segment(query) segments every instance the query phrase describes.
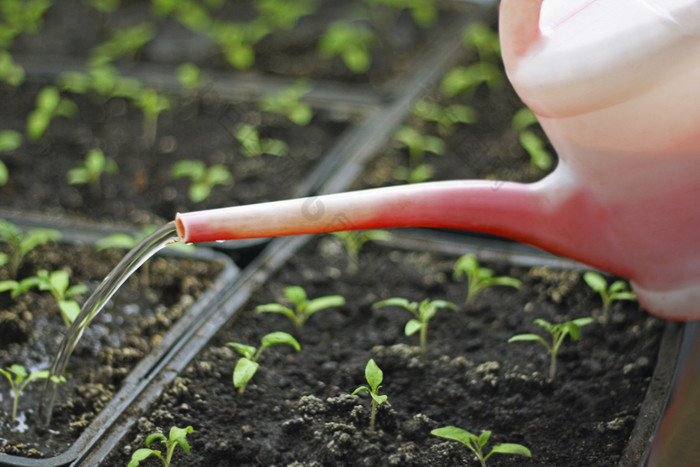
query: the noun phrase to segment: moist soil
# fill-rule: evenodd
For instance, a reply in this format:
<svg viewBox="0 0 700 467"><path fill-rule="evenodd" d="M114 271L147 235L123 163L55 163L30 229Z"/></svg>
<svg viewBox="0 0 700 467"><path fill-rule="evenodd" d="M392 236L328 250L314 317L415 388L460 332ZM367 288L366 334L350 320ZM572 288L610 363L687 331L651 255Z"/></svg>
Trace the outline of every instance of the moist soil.
<svg viewBox="0 0 700 467"><path fill-rule="evenodd" d="M259 112L256 104L244 103L233 105L214 100L179 99L173 109L163 113L159 119L156 142L150 146L143 137L143 115L120 97L101 102L98 97L66 94L78 105L79 113L74 119L54 118L43 138L2 155L10 175L8 183L0 188L0 207L29 212L39 212L60 216L141 225L171 220L177 211L188 211L289 198L300 194L301 185L349 122L334 121L328 114L318 113L308 126L298 127L282 116ZM188 197L189 178L174 179L171 175L172 164L182 159L199 159L207 165L222 164L230 170L232 178L228 183L214 187L208 199L195 204ZM0 128L23 131L26 116L32 109L39 88L27 84L18 89L0 85L0 101L4 102L4 109L0 116ZM66 178L69 170L82 164L88 151L96 148L116 161L119 171L117 175L103 174L98 191L87 185L70 185ZM283 157L268 155L245 157L234 134L236 126L243 123L257 127L261 137L281 139L289 145L289 154Z"/></svg>
<svg viewBox="0 0 700 467"><path fill-rule="evenodd" d="M168 432L172 426L192 426L190 455L177 451L174 462L179 465L313 466L360 465L438 466L477 465L467 447L429 435L432 429L453 424L475 433L492 430L492 443L520 443L532 450L532 459L500 455L489 458L489 465L616 466L629 438L655 364L664 324L631 302L615 304L608 324L598 322L582 328L579 342L565 341L559 353L556 380L548 381L549 359L540 343L506 343L515 333L544 332L532 322L538 317L557 322L588 316L600 317L600 298L584 285L580 273L539 267L529 269L489 263L498 275L509 274L524 281L521 290L497 286L485 290L465 307L467 284L453 280L454 257L369 243L360 254L358 274L347 274L345 257L335 238L327 236L308 245L255 294L226 327L218 333L111 454L104 465L124 465L152 431ZM348 302L340 308L318 311L299 332L284 316L253 313L255 305L281 301L284 286L303 285L310 298L333 294L343 295ZM260 358L260 368L241 397L232 385L232 372L239 356L225 344L232 341L257 346L262 336L275 330L294 333L303 348L297 353L289 346L268 347ZM411 317L407 311L392 307L373 310L375 301L397 296L419 301L426 298L448 300L460 306L458 311L440 310L429 323L427 354L421 356L416 336L405 337L404 325ZM365 382L364 367L372 357L383 371L384 379L380 393L388 395L388 403L379 406L375 433L369 431L370 399L350 393ZM159 465L149 460L142 465Z"/></svg>
<svg viewBox="0 0 700 467"><path fill-rule="evenodd" d="M59 404L54 408L50 430L38 428L37 411L43 381L31 382L20 396L17 425L11 425L12 397L8 382L3 375L0 385L0 453L32 457L51 457L67 449L118 391L123 380L134 366L157 344L168 329L212 284L222 267L219 262L180 258L154 257L126 282L102 312L87 329L71 358L66 372L67 382L60 385ZM33 289L12 299L9 293L0 294L0 366L5 368L18 363L33 371L48 368L66 330L55 302L50 293ZM112 249L98 251L88 246L46 244L30 252L23 262L18 277L29 277L41 269L70 271L71 284L84 283L92 292L124 255L124 251ZM0 270L0 280L9 279L7 268ZM76 298L80 304L87 298L87 294Z"/></svg>

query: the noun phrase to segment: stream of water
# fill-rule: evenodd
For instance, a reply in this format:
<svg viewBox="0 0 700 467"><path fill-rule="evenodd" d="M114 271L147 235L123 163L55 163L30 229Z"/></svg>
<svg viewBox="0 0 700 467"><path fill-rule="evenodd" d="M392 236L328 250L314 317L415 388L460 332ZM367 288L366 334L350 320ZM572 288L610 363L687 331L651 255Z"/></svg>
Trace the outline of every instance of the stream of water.
<svg viewBox="0 0 700 467"><path fill-rule="evenodd" d="M162 248L179 240L177 236L174 223L168 223L143 240L129 252L107 276L83 305L79 314L65 335L55 356L50 371L50 376L47 380L42 394L39 412L40 419L46 426L50 423L53 407L55 403L59 384L52 381L52 376L62 376L64 372L70 356L88 326L118 289L140 266Z"/></svg>

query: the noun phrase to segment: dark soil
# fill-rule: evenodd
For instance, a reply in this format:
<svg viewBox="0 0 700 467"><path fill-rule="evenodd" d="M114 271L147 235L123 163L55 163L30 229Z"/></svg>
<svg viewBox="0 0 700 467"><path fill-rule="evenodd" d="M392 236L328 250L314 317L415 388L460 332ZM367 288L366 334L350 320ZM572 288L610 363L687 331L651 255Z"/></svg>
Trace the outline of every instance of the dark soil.
<svg viewBox="0 0 700 467"><path fill-rule="evenodd" d="M267 283L181 375L115 451L105 465L123 465L151 432L192 425L195 431L188 438L193 450L188 456L178 451L175 462L184 465L316 466L359 465L442 466L477 465L466 447L431 436L430 429L453 424L475 433L492 429L492 443L509 442L522 444L532 449L533 459L494 455L488 465L587 466L615 466L628 440L656 361L656 352L664 325L632 303L616 304L608 325L596 323L582 329L580 342L567 341L561 348L556 381L547 382L548 357L537 343L507 343L509 336L541 330L531 322L539 317L555 322L599 314L600 299L584 285L579 273L538 267L530 270L493 264L498 274L511 274L525 282L521 290L498 287L485 290L465 309L466 284L453 281L451 273L456 258L427 252L414 252L370 244L361 252L358 275L347 276L343 254L335 240L327 236L307 246ZM302 285L311 297L341 293L348 301L342 308L319 311L297 334L286 317L251 312L257 304L280 301L285 285ZM261 367L241 398L230 380L238 355L224 344L233 341L258 346L262 336L275 330L295 333L303 348L298 354L287 346L271 347L262 354ZM412 300L447 299L461 306L459 312L440 310L430 323L427 354L421 357L415 336L407 338L402 331L410 313L398 308L371 309L375 301L398 295ZM364 367L372 357L385 373L381 393L388 395L388 403L379 407L376 433L368 432L370 399L349 394L364 381Z"/></svg>
<svg viewBox="0 0 700 467"><path fill-rule="evenodd" d="M164 112L159 120L156 144L150 146L143 139L142 116L139 111L122 99L114 98L105 102L96 96L69 95L78 105L80 112L75 119L54 118L43 138L34 143L26 143L17 150L2 155L10 174L9 182L0 188L0 207L81 218L115 221L132 224L160 223L173 219L176 212L220 207L289 198L299 194L300 186L349 122L336 122L326 114L319 113L308 126L298 127L282 116L260 112L254 103L231 105L207 99L206 103L191 99L180 99L172 110ZM180 159L199 159L208 165L223 164L231 171L232 181L226 185L215 186L206 201L194 204L188 198L189 178L173 179L170 167ZM27 114L33 109L38 88L28 85L15 89L0 85L0 99L4 104L0 116L0 128L23 131ZM88 150L100 148L119 165L119 175L102 174L100 191L96 192L87 185L68 185L66 173L83 162ZM234 138L234 128L243 122L256 126L262 137L281 139L289 145L289 154L284 157L265 155L247 158L241 154L239 142Z"/></svg>
<svg viewBox="0 0 700 467"><path fill-rule="evenodd" d="M61 403L54 409L51 431L36 429L38 400L44 382L31 382L20 398L18 415L22 421L19 426L13 427L10 421L12 398L8 383L3 375L0 387L0 453L34 457L50 457L67 449L112 398L133 366L157 344L168 329L212 284L222 267L221 262L157 257L152 259L123 286L106 308L87 329L70 360L65 384L61 385ZM48 368L66 330L55 302L50 293L34 289L13 299L6 292L0 295L0 364L3 369L17 363L33 370ZM95 251L93 247L50 244L39 247L26 257L20 270L20 277L29 277L42 268L51 271L62 269L71 272L71 284L84 283L92 291L122 257L124 252L120 250ZM0 280L8 279L7 268L2 268ZM81 296L76 299L82 303L88 296Z"/></svg>

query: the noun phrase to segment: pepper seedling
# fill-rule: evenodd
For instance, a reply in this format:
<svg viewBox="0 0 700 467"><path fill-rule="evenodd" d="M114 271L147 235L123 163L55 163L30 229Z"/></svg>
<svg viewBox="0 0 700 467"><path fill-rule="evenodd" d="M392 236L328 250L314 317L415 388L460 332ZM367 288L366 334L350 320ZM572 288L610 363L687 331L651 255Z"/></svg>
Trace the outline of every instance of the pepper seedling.
<svg viewBox="0 0 700 467"><path fill-rule="evenodd" d="M36 108L28 114L26 125L26 130L27 138L31 141L37 141L45 132L51 120L55 117L66 117L71 118L78 113L78 108L74 102L66 98L61 97L58 89L53 86L45 86L39 92L36 99Z"/></svg>
<svg viewBox="0 0 700 467"><path fill-rule="evenodd" d="M175 178L188 177L192 181L188 191L188 198L194 203L198 203L204 201L210 194L214 186L220 185L224 185L230 182L232 178L230 171L226 166L220 164L216 164L209 167L201 160L191 160L187 159L176 162L171 168L171 176Z"/></svg>
<svg viewBox="0 0 700 467"><path fill-rule="evenodd" d="M485 455L483 451L484 446L488 443L492 433L491 431L484 431L478 436L458 427L452 426L447 426L430 431L432 435L451 440L457 441L468 447L476 456L482 467L486 467L486 461L494 454L504 454L524 456L528 458L532 457L531 451L523 445L512 443L503 443L494 445L489 453Z"/></svg>
<svg viewBox="0 0 700 467"><path fill-rule="evenodd" d="M488 268L481 267L475 255L471 254L467 254L460 257L455 264L453 274L454 280L461 280L464 276L467 279L468 291L465 305L469 305L477 294L488 287L497 286L507 286L519 289L523 283L520 280L507 276L494 277L494 271Z"/></svg>
<svg viewBox="0 0 700 467"><path fill-rule="evenodd" d="M366 365L365 370L365 378L370 387L360 386L353 391L352 395L358 394L360 392L366 392L372 399L372 404L370 420L370 431L372 434L375 430L375 423L377 406L387 401L388 395L379 395L379 390L383 381L383 373L374 360L370 359Z"/></svg>
<svg viewBox="0 0 700 467"><path fill-rule="evenodd" d="M297 330L300 330L308 319L314 314L319 311L333 307L338 307L343 306L346 302L345 298L339 295L332 295L320 297L309 300L306 292L302 287L296 286L289 286L284 288L283 292L285 299L293 305L294 309L278 303L273 303L258 305L255 310L258 313L276 313L284 315L291 320Z"/></svg>
<svg viewBox="0 0 700 467"><path fill-rule="evenodd" d="M325 58L331 58L339 55L347 68L354 73L364 73L370 68L372 60L371 53L371 49L376 39L374 32L368 26L358 23L353 23L346 21L336 21L327 28L320 39L319 44L319 51L321 56Z"/></svg>
<svg viewBox="0 0 700 467"><path fill-rule="evenodd" d="M18 364L14 364L4 369L0 368L0 374L4 375L10 383L13 393L12 423L15 423L16 419L19 398L22 392L30 382L36 379L45 379L49 377L50 372L47 370L43 370L29 373L24 366ZM65 377L61 376L52 376L51 380L56 383L66 382Z"/></svg>
<svg viewBox="0 0 700 467"><path fill-rule="evenodd" d="M259 349L254 348L256 347L234 342L228 342L226 345L233 348L242 356L237 363L233 372L233 386L239 389L239 395L243 394L248 383L256 373L260 365L258 361L264 349L273 345L285 344L293 347L296 351L300 351L301 347L297 340L289 334L284 332L273 332L264 336L261 340L261 345Z"/></svg>
<svg viewBox="0 0 700 467"><path fill-rule="evenodd" d="M38 287L42 291L50 291L59 307L62 318L66 327L70 326L78 315L80 311L80 307L76 301L68 298L72 296L81 295L88 291L87 286L80 284L71 286L68 272L61 270L50 272L44 269L38 271L37 275L26 278L20 281L18 285L12 292L12 298L34 287Z"/></svg>
<svg viewBox="0 0 700 467"><path fill-rule="evenodd" d="M407 299L398 297L394 297L374 303L372 307L376 309L387 306L396 306L401 307L412 313L415 318L410 320L406 323L404 331L406 336L411 336L420 330L420 343L421 353L425 354L426 349L428 325L430 320L440 308L449 308L456 311L459 308L454 304L444 300L433 300L425 299L419 303L417 302L412 302Z"/></svg>
<svg viewBox="0 0 700 467"><path fill-rule="evenodd" d="M25 71L23 67L15 62L11 54L5 50L0 50L0 82L5 82L10 85L15 87L19 86L24 82L25 76Z"/></svg>
<svg viewBox="0 0 700 467"><path fill-rule="evenodd" d="M553 157L546 148L545 142L535 133L528 128L533 125L538 125L537 117L529 108L525 107L515 113L512 119L511 124L512 128L518 132L520 144L529 154L532 165L542 170L547 170L553 165Z"/></svg>
<svg viewBox="0 0 700 467"><path fill-rule="evenodd" d="M291 121L297 125L304 126L308 124L313 117L313 111L311 106L300 100L311 91L311 84L305 80L299 80L291 85L285 87L276 92L265 94L261 99L260 106L263 111L283 114Z"/></svg>
<svg viewBox="0 0 700 467"><path fill-rule="evenodd" d="M135 106L141 109L144 118L142 131L144 139L147 143L152 145L156 139L158 117L162 112L171 109L171 100L166 96L157 92L156 90L149 88L144 88L139 91L134 100Z"/></svg>
<svg viewBox="0 0 700 467"><path fill-rule="evenodd" d="M578 340L580 333L580 328L594 322L593 318L588 317L576 319L559 324L552 324L543 319L537 319L533 322L542 327L548 331L553 341L550 343L540 336L536 334L521 334L511 337L507 343L530 341L535 341L544 345L550 355L550 362L549 381L553 381L556 373L556 358L560 347L567 335L573 340Z"/></svg>
<svg viewBox="0 0 700 467"><path fill-rule="evenodd" d="M413 105L412 113L423 120L430 121L437 123L441 134L448 135L452 133L454 124L459 123L468 124L475 123L478 119L476 111L473 107L460 104L455 104L444 106L436 102L431 102L424 100L420 100Z"/></svg>
<svg viewBox="0 0 700 467"><path fill-rule="evenodd" d="M259 156L265 154L280 157L287 155L289 149L287 143L281 140L272 138L261 138L256 127L246 124L241 124L236 129L234 135L241 145L241 153L246 157L250 157Z"/></svg>
<svg viewBox="0 0 700 467"><path fill-rule="evenodd" d="M112 158L105 156L102 150L98 149L93 149L88 152L82 165L69 170L67 174L67 180L70 185L81 184L87 184L95 197L101 196L101 174L110 174L114 175L118 173L118 167L116 161Z"/></svg>
<svg viewBox="0 0 700 467"><path fill-rule="evenodd" d="M446 143L440 137L431 135L424 135L414 128L407 126L403 126L397 130L393 137L397 141L404 145L408 148L409 156L409 162L407 167L401 166L395 168L393 175L395 179L409 183L419 183L428 180L432 175L434 171L432 166L424 162L425 153L428 152L439 155L443 155L446 150Z"/></svg>
<svg viewBox="0 0 700 467"><path fill-rule="evenodd" d="M59 231L52 229L46 229L42 228L30 230L24 234L15 224L0 218L0 241L8 244L10 250L10 254L0 253L0 265L8 264L10 269L11 276L17 278L20 265L24 257L35 248L51 241L55 241L59 239L61 235Z"/></svg>
<svg viewBox="0 0 700 467"><path fill-rule="evenodd" d="M607 281L601 274L591 271L584 272L583 278L589 287L600 295L603 302L603 315L600 322L607 323L609 319L611 303L617 300L637 300L636 295L632 292L628 290L626 281L616 280L608 287Z"/></svg>
<svg viewBox="0 0 700 467"><path fill-rule="evenodd" d="M374 229L361 231L340 231L330 233L334 236L339 239L347 254L348 259L346 268L347 274L354 275L358 270L358 262L359 253L366 242L375 241L389 241L392 235L386 230Z"/></svg>
<svg viewBox="0 0 700 467"><path fill-rule="evenodd" d="M154 433L149 435L145 441L146 448L140 448L133 453L130 461L127 467L137 467L139 463L152 455L160 459L165 467L169 467L171 463L173 454L176 447L180 446L185 453L189 455L190 447L185 437L194 431L192 425L185 428L171 427L168 440L162 433ZM154 441L158 441L165 445L166 453L164 458L161 451L149 448Z"/></svg>

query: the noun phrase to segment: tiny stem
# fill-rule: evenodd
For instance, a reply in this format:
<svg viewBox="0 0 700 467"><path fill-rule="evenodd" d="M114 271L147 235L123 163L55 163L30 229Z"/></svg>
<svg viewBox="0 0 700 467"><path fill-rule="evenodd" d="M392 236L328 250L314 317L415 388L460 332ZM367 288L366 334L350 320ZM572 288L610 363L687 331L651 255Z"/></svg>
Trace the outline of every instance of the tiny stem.
<svg viewBox="0 0 700 467"><path fill-rule="evenodd" d="M14 397L13 404L12 417L12 421L13 425L16 421L16 418L18 406L19 393L16 388L15 390L13 387L13 393Z"/></svg>
<svg viewBox="0 0 700 467"><path fill-rule="evenodd" d="M427 334L427 330L428 328L427 323L423 323L423 325L420 330L420 344L421 352L422 356L424 356L426 352Z"/></svg>
<svg viewBox="0 0 700 467"><path fill-rule="evenodd" d="M171 462L172 457L175 449L176 444L171 445L173 446L168 446L167 451L166 457L164 461L165 467L169 467Z"/></svg>
<svg viewBox="0 0 700 467"><path fill-rule="evenodd" d="M375 428L375 424L376 412L377 404L373 397L372 399L372 405L370 423L370 432L374 434Z"/></svg>
<svg viewBox="0 0 700 467"><path fill-rule="evenodd" d="M556 370L556 353L554 352L550 352L550 364L549 381L552 382L554 381Z"/></svg>

